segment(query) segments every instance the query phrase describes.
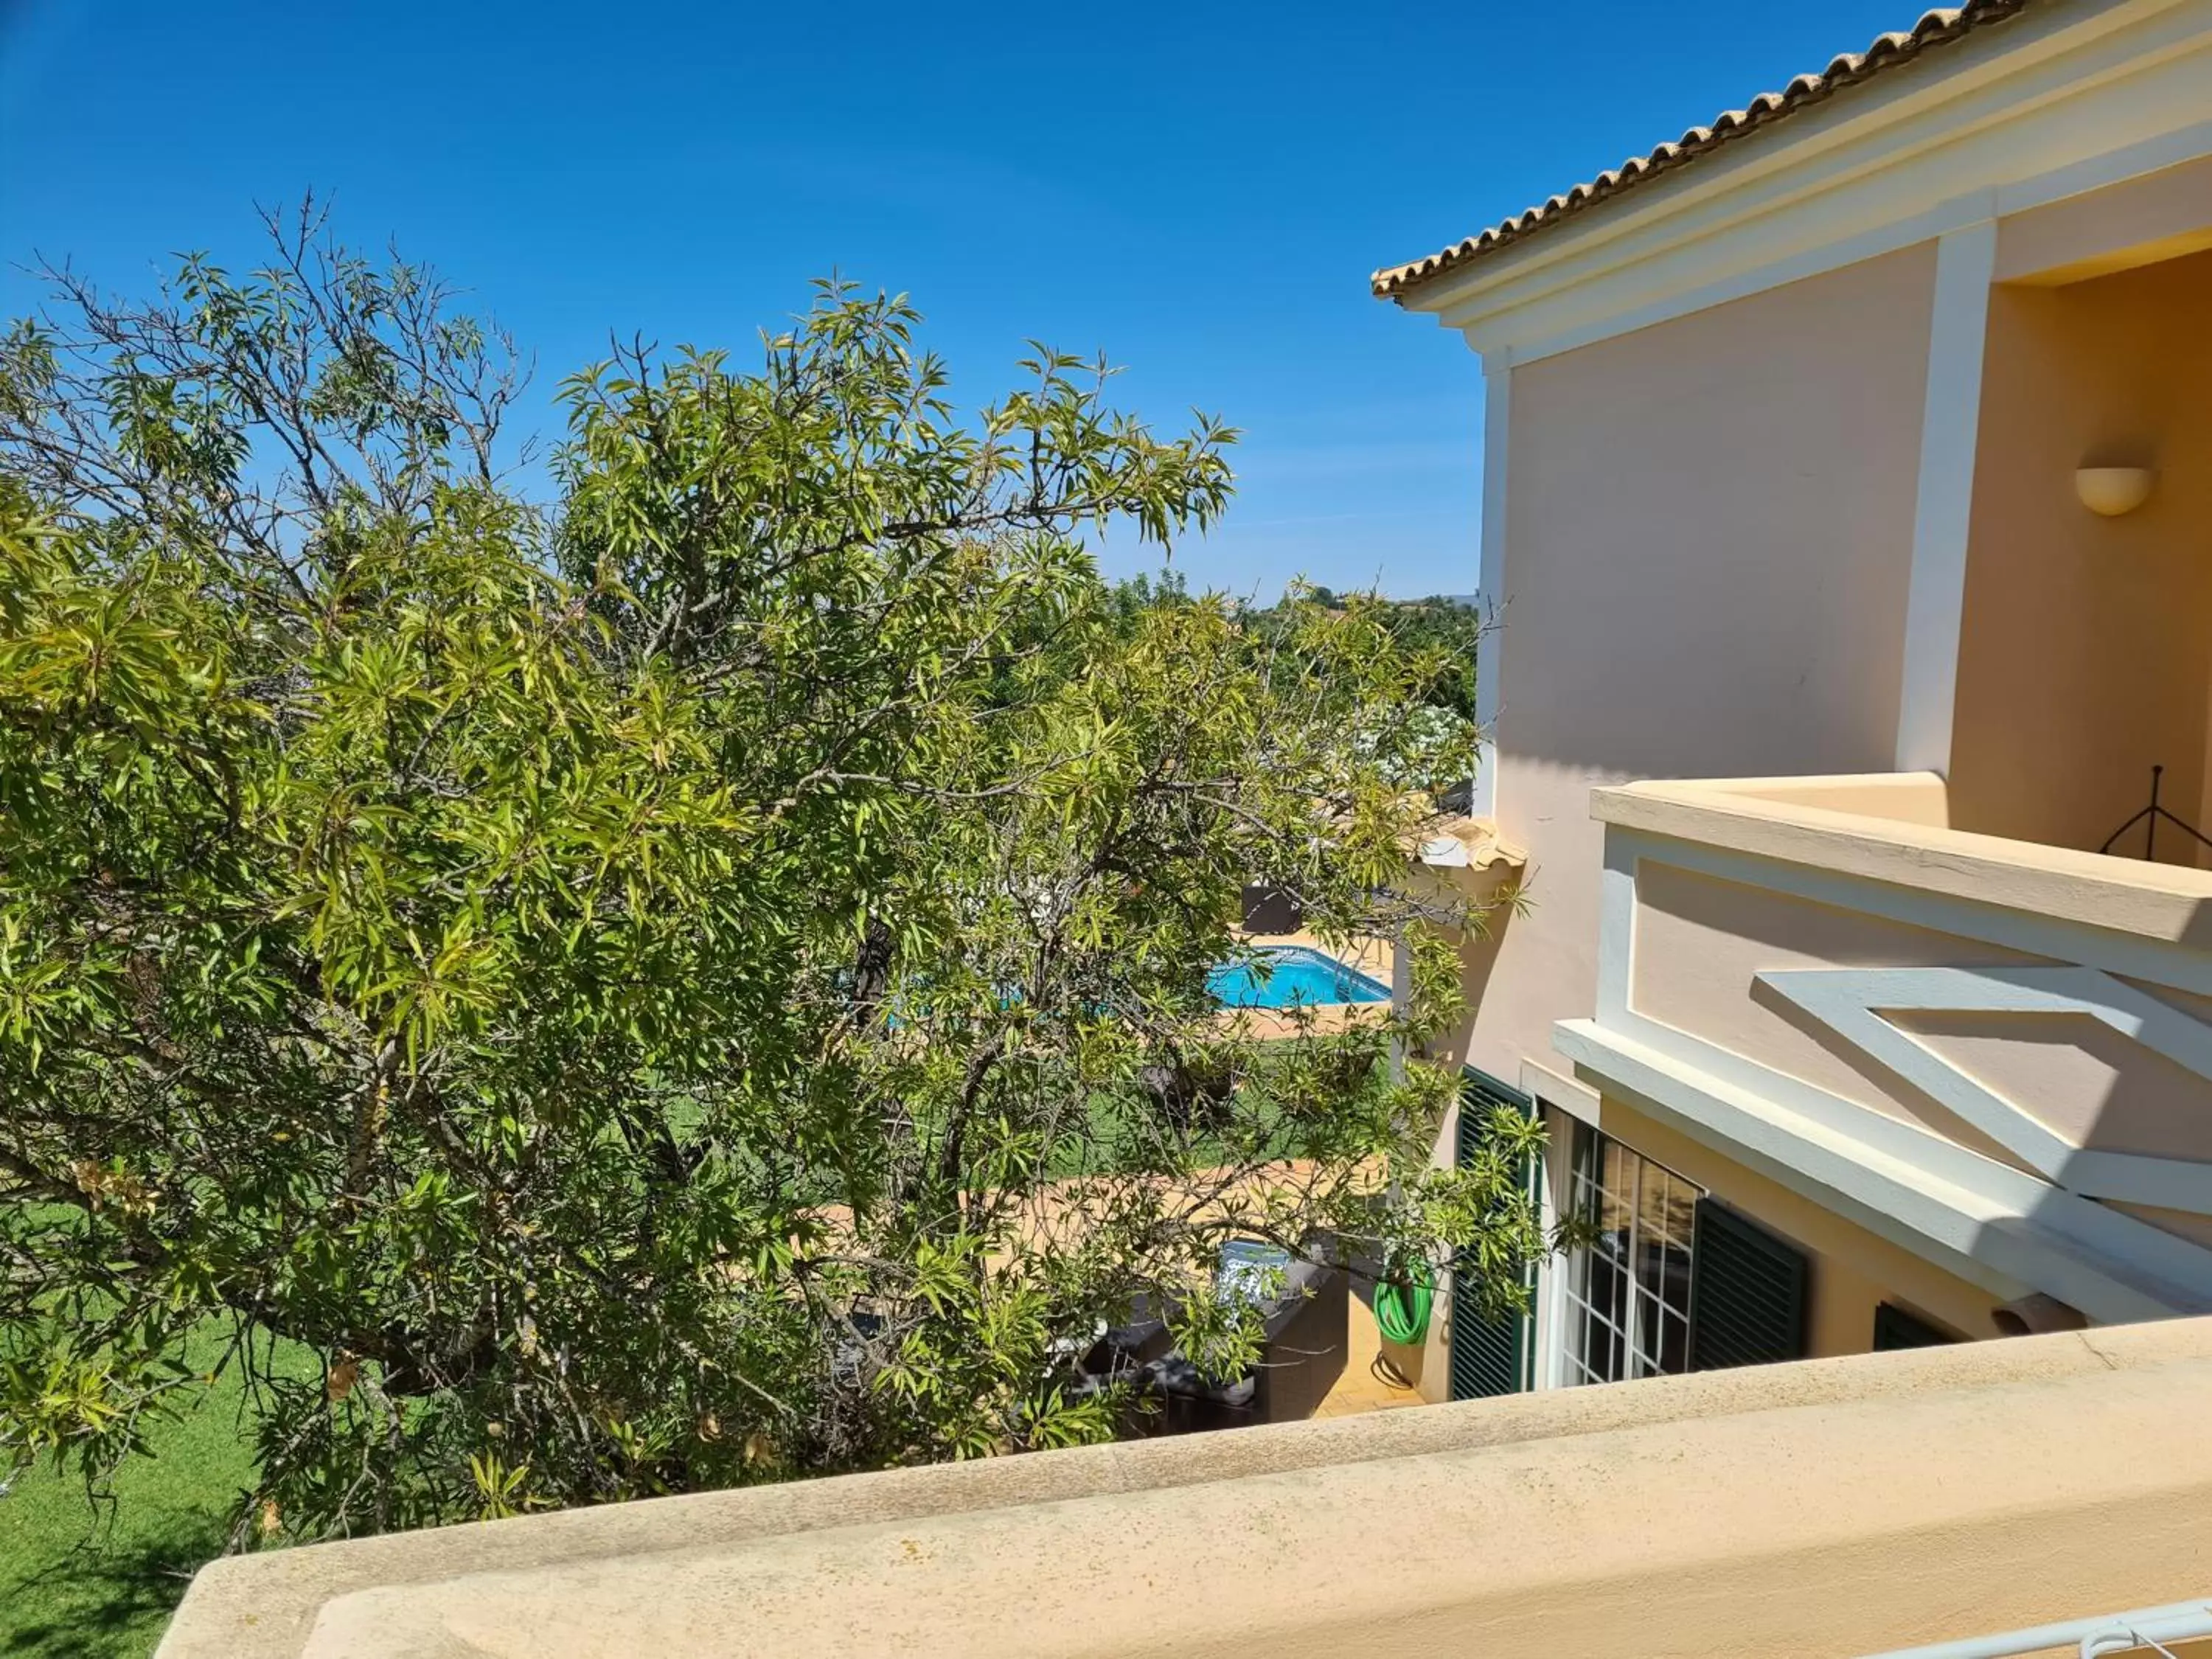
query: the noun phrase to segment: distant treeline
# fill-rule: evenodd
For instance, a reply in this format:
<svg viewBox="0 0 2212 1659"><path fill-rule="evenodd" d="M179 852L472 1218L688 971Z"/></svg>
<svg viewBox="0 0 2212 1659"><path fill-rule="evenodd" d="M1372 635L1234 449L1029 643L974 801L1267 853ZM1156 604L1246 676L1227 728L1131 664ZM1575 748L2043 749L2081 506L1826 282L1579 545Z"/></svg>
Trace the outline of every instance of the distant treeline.
<svg viewBox="0 0 2212 1659"><path fill-rule="evenodd" d="M1334 609L1355 603L1376 606L1384 626L1401 646L1413 648L1441 647L1449 653L1451 665L1433 683L1425 701L1471 721L1475 719L1475 649L1482 618L1472 596L1436 595L1413 599L1391 599L1370 592L1344 592L1313 585L1305 590L1315 601ZM1150 605L1180 602L1189 595L1181 574L1166 571L1124 580L1115 589L1120 604L1129 615ZM1279 617L1280 605L1250 608L1244 612L1247 625L1263 632Z"/></svg>

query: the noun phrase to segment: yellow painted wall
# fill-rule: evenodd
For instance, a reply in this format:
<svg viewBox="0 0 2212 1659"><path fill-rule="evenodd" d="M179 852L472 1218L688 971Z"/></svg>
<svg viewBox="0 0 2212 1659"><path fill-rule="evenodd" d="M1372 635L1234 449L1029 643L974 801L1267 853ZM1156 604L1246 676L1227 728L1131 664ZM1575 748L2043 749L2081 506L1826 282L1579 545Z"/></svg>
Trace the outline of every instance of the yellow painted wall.
<svg viewBox="0 0 2212 1659"><path fill-rule="evenodd" d="M2166 804L2193 821L2206 817L2208 702L2212 701L2212 252L2062 286L2002 286L1992 293L1960 652L1950 791L1955 827L2091 850L2147 800L2150 766L2166 766ZM2083 465L2149 465L2160 475L2148 503L2122 519L2099 519L2075 499L2073 472ZM2196 862L2194 844L2170 832L2159 850L2170 862ZM2140 854L2140 838L2117 850Z"/></svg>

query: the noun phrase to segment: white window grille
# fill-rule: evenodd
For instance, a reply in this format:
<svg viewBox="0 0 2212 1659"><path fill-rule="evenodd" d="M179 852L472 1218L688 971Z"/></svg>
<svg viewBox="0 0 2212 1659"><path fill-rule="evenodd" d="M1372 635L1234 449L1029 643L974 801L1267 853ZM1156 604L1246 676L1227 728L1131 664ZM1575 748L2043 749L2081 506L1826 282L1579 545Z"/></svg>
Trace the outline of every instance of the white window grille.
<svg viewBox="0 0 2212 1659"><path fill-rule="evenodd" d="M1596 1229L1595 1242L1571 1250L1565 1261L1559 1382L1568 1387L1682 1372L1688 1369L1690 1293L1695 1207L1703 1190L1677 1173L1579 1122L1576 1125L1571 1200L1574 1211Z"/></svg>

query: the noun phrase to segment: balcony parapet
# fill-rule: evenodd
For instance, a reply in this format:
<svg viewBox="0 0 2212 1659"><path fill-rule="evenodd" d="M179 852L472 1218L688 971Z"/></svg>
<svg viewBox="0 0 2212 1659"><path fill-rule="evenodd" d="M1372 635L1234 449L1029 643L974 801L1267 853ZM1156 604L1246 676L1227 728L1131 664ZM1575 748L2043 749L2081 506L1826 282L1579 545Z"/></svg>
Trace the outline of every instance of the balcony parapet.
<svg viewBox="0 0 2212 1659"><path fill-rule="evenodd" d="M2022 911L2212 953L2212 871L2119 858L1949 828L1943 780L1932 773L1794 778L1645 781L1593 791L1592 816L1612 826L1727 848L1973 903ZM2205 990L2212 993L2212 954L2207 954Z"/></svg>
<svg viewBox="0 0 2212 1659"><path fill-rule="evenodd" d="M1643 782L1593 792L1593 814L1607 825L1594 1017L1561 1023L1553 1041L1588 1085L1630 1097L1693 1138L2006 1300L2040 1291L2109 1322L2212 1310L2212 872L2019 842L1950 828L1942 779L1921 775Z"/></svg>
<svg viewBox="0 0 2212 1659"><path fill-rule="evenodd" d="M2212 1321L2196 1321L1641 1382L1382 1414L646 1502L225 1559L200 1574L160 1651L160 1659L388 1659L442 1653L556 1659L643 1653L724 1656L834 1652L980 1656L1514 1652L1845 1656L2173 1601L2199 1589L2212 1543Z"/></svg>

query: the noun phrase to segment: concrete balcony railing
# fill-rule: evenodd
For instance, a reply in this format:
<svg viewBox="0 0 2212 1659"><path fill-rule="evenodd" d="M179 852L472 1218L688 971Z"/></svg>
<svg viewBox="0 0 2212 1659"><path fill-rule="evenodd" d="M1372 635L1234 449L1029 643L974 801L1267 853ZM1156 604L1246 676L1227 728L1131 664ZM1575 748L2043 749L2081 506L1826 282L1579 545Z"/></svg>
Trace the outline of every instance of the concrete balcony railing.
<svg viewBox="0 0 2212 1659"><path fill-rule="evenodd" d="M1589 1080L1637 1098L1683 1131L2003 1297L2039 1290L2110 1322L2212 1310L2212 874L1950 830L1942 780L1918 775L1641 783L1595 792L1593 811L1607 826L1596 1014L1559 1026L1554 1042Z"/></svg>
<svg viewBox="0 0 2212 1659"><path fill-rule="evenodd" d="M2212 1585L2212 1319L1650 1380L1376 1415L735 1491L271 1553L218 1562L199 1574L160 1651L160 1659L613 1659L614 1656L1859 1656L2179 1602Z"/></svg>

